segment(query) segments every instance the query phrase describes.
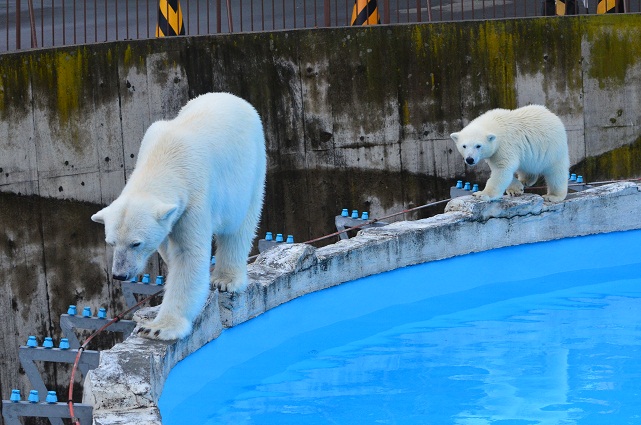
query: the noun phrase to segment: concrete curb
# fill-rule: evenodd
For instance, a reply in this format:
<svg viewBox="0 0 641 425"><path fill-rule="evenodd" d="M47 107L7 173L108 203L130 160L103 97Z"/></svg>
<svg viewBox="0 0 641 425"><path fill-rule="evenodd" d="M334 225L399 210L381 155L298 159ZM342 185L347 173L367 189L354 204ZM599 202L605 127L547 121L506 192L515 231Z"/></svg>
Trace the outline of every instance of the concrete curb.
<svg viewBox="0 0 641 425"><path fill-rule="evenodd" d="M494 202L479 201L471 196L453 199L447 206L444 214L417 221L393 223L387 226L362 230L357 236L319 249L303 244L282 245L261 254L249 268L250 286L241 294L212 293L189 338L171 343L153 341L133 336L109 350L101 352L100 366L89 373L85 381L84 402L94 406L94 424L162 424L157 404L168 373L175 364L208 342L218 337L225 327L232 327L299 296L362 277L411 265L502 247L577 236L641 228L641 185L625 182L590 189L572 196L560 204L545 204L540 196L530 194ZM136 319L154 315L157 308L140 309Z"/></svg>

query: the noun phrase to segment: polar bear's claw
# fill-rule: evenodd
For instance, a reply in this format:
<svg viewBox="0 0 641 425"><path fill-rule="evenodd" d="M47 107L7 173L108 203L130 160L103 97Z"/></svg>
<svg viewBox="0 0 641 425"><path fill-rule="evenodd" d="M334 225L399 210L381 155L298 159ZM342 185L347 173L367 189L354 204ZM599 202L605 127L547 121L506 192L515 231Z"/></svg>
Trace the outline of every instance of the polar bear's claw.
<svg viewBox="0 0 641 425"><path fill-rule="evenodd" d="M134 331L135 334L146 338L158 340L175 340L180 339L188 335L191 331L191 324L184 318L174 318L170 320L163 320L159 321L155 320L151 322L139 324Z"/></svg>

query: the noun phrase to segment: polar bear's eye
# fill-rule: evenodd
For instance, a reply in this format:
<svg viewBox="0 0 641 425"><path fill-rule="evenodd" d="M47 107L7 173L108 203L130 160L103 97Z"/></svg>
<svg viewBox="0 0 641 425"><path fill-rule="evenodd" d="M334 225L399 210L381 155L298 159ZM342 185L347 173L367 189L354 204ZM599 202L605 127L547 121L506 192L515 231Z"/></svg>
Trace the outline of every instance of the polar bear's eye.
<svg viewBox="0 0 641 425"><path fill-rule="evenodd" d="M466 145L462 145L462 148L465 149L466 149L467 146Z"/></svg>
<svg viewBox="0 0 641 425"><path fill-rule="evenodd" d="M130 245L132 248L136 248L140 246L141 244L141 242L135 242Z"/></svg>
<svg viewBox="0 0 641 425"><path fill-rule="evenodd" d="M480 143L479 145L478 143L475 147L477 148L475 149L480 149L481 147Z"/></svg>

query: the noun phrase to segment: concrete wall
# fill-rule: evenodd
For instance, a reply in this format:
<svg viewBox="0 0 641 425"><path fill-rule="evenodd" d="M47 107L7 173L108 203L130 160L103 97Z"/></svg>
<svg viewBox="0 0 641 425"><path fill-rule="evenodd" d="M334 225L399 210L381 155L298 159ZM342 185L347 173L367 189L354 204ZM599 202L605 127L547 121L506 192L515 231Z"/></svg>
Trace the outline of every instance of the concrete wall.
<svg viewBox="0 0 641 425"><path fill-rule="evenodd" d="M370 211L371 218L447 196L448 187L457 178L483 183L488 168L467 169L447 135L491 107L516 107L530 102L543 103L559 114L568 128L573 169L590 180L641 176L641 33L641 15L627 15L386 26L210 36L112 43L0 55L0 281L5 309L0 309L0 350L8 363L0 371L1 394L6 395L14 385L29 388L17 365L17 345L24 344L28 335L60 337L58 318L72 304L108 307L109 316L124 310L119 286L109 279L110 254L103 242L103 227L89 221L90 214L117 196L134 164L142 134L153 120L172 117L188 99L208 91L230 91L252 102L264 118L268 142L269 174L261 230L293 232L298 240L320 236L332 228L333 216L344 207ZM67 380L61 367L46 366L46 382L64 391Z"/></svg>
<svg viewBox="0 0 641 425"><path fill-rule="evenodd" d="M530 103L542 103L560 115L568 130L572 165L620 147L639 144L641 117L641 15L585 16L566 19L538 19L326 29L136 41L7 54L0 57L0 191L107 204L117 196L134 164L141 136L152 121L173 116L188 99L208 91L231 91L256 105L266 124L271 171L357 169L412 173L450 179L471 173L453 150L448 135L487 109L497 107L512 108ZM586 166L580 171L589 178L605 175L621 177L626 173ZM328 191L326 183L310 181L306 190ZM639 175L637 169L627 169L628 175Z"/></svg>

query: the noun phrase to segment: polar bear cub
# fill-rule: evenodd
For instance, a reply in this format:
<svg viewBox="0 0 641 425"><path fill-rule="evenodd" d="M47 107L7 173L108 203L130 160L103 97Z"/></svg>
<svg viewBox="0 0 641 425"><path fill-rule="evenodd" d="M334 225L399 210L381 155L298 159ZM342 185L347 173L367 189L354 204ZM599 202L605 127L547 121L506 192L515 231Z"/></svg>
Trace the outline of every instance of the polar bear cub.
<svg viewBox="0 0 641 425"><path fill-rule="evenodd" d="M542 197L548 202L560 202L566 198L568 187L569 157L566 130L560 119L542 105L530 105L513 110L497 109L491 110L476 118L460 131L450 135L467 164L472 166L485 159L492 171L484 189L472 194L483 200L494 200L500 198L506 191L509 196L517 196L523 194L524 186L531 186L536 182L540 175L544 176L547 186L547 194Z"/></svg>
<svg viewBox="0 0 641 425"><path fill-rule="evenodd" d="M206 302L211 284L223 291L241 291L247 286L247 261L262 208L266 168L266 157L263 127L257 111L246 101L228 93L208 93L189 101L173 120L153 122L143 137L135 167L122 192L115 201L92 216L92 220L104 224L107 243L113 247L112 278L123 281L130 280L142 272L151 254L158 251L168 267L164 297L155 320L139 325L138 332L152 339L170 340L184 337L191 332L192 323ZM216 266L210 277L210 262L213 234L216 242Z"/></svg>

